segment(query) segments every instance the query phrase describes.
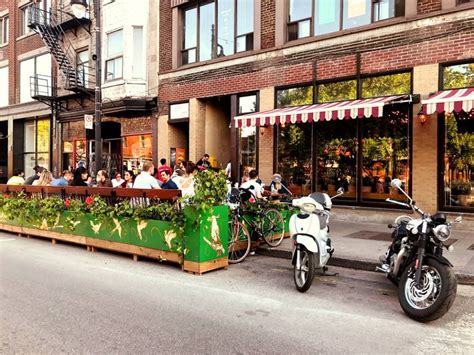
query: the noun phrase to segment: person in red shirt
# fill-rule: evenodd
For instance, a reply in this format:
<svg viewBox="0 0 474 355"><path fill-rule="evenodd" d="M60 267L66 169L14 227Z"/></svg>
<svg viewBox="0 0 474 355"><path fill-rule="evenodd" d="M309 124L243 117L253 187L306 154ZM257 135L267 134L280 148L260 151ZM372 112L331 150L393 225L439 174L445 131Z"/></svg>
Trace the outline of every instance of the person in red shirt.
<svg viewBox="0 0 474 355"><path fill-rule="evenodd" d="M165 182L162 177L161 174L162 171L168 171L169 175L171 175L173 171L171 167L166 164L167 162L165 158L163 158L159 160L161 165L158 169L156 178L163 182Z"/></svg>

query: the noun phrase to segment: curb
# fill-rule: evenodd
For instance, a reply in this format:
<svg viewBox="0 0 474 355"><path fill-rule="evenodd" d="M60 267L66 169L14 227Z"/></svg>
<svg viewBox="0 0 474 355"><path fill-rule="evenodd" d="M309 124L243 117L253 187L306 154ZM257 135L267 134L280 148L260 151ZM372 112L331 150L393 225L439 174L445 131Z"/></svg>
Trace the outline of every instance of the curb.
<svg viewBox="0 0 474 355"><path fill-rule="evenodd" d="M380 264L375 262L367 260L353 260L348 258L338 257L331 257L328 263L328 265L359 270L375 272L375 268ZM272 257L285 259L290 260L291 258L292 252L287 250L275 249L268 248L264 247L258 247L257 252L258 254ZM457 272L455 273L458 283L458 284L467 285L474 285L474 275L461 272Z"/></svg>

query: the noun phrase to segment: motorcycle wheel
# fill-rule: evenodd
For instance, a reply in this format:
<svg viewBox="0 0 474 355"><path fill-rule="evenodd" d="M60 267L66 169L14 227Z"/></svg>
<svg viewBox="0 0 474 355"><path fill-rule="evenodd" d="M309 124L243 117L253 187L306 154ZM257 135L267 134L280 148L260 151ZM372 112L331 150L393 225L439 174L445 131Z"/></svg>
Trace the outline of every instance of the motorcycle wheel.
<svg viewBox="0 0 474 355"><path fill-rule="evenodd" d="M294 279L295 285L298 291L303 293L307 291L311 286L314 276L315 269L314 268L314 258L313 253L309 251L305 248L301 246L297 246L300 251L300 258L299 262L300 266L300 270L297 269L297 262L295 262L294 269Z"/></svg>
<svg viewBox="0 0 474 355"><path fill-rule="evenodd" d="M449 309L453 303L456 296L457 288L457 283L455 275L450 267L441 263L434 259L426 258L422 267L421 282L421 288L417 288L415 284L415 264L414 262L403 271L399 284L398 293L399 303L406 314L411 318L420 322L428 322L442 317Z"/></svg>

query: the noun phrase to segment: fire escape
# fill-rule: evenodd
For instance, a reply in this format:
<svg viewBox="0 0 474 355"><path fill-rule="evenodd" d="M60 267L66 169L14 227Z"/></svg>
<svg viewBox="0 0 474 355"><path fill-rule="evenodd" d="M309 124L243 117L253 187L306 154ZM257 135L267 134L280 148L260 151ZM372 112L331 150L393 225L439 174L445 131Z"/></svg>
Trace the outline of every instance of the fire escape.
<svg viewBox="0 0 474 355"><path fill-rule="evenodd" d="M81 100L87 98L93 100L95 80L94 70L86 64L79 62L76 51L70 39L66 34L66 31L70 31L76 34L77 28L82 27L87 28L90 24L90 19L86 19L78 20L62 9L58 8L56 13L58 17L50 10L43 10L36 4L31 7L29 14L29 27L38 34L54 58L59 72L64 80L63 89L67 90L68 94L63 95L59 95L58 78L38 74L30 78L30 89L32 98L47 104L52 107L56 104L58 109L63 108L64 102L69 99Z"/></svg>

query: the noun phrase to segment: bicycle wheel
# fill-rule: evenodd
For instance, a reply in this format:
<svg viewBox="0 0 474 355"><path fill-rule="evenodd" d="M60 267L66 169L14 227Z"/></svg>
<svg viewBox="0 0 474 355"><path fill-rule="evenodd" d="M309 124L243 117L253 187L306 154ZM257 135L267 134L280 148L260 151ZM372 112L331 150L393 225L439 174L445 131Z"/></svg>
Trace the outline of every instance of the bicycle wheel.
<svg viewBox="0 0 474 355"><path fill-rule="evenodd" d="M245 226L239 221L230 220L228 225L229 227L228 255L228 262L232 264L237 263L243 261L250 251L251 243L250 237L248 232Z"/></svg>
<svg viewBox="0 0 474 355"><path fill-rule="evenodd" d="M283 239L285 230L284 227L284 219L282 215L278 210L274 209L267 209L263 217L261 228L263 237L265 241L268 245L272 247L276 247L280 245Z"/></svg>

